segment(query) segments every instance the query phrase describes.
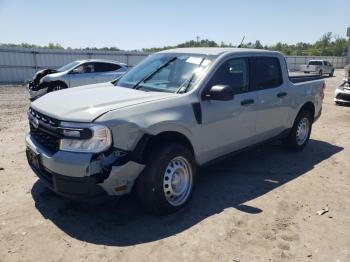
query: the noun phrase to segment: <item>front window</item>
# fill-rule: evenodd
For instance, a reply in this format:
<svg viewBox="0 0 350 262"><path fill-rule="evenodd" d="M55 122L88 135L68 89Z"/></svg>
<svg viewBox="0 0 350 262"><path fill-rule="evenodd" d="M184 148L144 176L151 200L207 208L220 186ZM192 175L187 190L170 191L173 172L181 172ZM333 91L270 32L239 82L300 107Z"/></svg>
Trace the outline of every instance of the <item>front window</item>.
<svg viewBox="0 0 350 262"><path fill-rule="evenodd" d="M61 67L58 69L56 70L60 72L68 71L72 69L79 64L81 63L76 61L75 61L73 62L72 62L66 65Z"/></svg>
<svg viewBox="0 0 350 262"><path fill-rule="evenodd" d="M139 89L147 91L169 92L174 93L183 93L191 89L198 81L207 67L211 63L211 59L203 55L181 54L172 54L155 54L147 58L119 79L116 83L116 85L122 87Z"/></svg>

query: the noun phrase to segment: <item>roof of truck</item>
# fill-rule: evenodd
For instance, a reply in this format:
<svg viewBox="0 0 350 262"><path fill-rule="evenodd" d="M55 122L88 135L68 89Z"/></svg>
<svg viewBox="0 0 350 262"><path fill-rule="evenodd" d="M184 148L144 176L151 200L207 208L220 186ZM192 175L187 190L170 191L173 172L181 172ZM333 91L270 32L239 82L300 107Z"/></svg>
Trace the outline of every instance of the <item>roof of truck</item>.
<svg viewBox="0 0 350 262"><path fill-rule="evenodd" d="M239 48L230 48L210 47L200 47L196 48L180 48L170 49L159 52L160 53L178 53L199 54L212 55L216 56L220 55L224 53L240 53L244 52L255 53L264 53L269 54L273 53L276 54L276 53L280 54L279 52L264 50L259 49Z"/></svg>

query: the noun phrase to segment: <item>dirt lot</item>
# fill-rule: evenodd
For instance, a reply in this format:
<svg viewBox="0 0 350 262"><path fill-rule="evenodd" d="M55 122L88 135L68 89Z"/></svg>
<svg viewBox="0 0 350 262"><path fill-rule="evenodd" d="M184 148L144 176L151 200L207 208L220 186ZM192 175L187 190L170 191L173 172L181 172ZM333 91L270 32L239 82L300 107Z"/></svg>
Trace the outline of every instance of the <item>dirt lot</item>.
<svg viewBox="0 0 350 262"><path fill-rule="evenodd" d="M156 217L145 214L132 197L124 198L119 201L112 200L91 206L74 204L53 194L42 186L26 163L24 136L28 128L26 114L28 104L27 95L23 87L4 86L0 87L0 243L0 261L229 261L350 261L350 107L336 107L332 101L334 89L341 81L343 71L336 71L336 77L326 78L327 88L322 117L314 126L310 143L303 152L296 153L288 152L279 142L240 154L235 157L200 171L200 178L192 202L178 213L165 217ZM329 207L329 212L320 216L315 213L323 207Z"/></svg>

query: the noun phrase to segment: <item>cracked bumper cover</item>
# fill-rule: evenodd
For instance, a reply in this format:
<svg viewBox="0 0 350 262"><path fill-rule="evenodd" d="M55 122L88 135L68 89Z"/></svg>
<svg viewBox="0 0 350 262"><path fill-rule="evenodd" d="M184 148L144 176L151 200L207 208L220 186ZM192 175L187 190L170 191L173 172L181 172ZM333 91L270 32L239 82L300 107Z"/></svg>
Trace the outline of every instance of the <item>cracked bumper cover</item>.
<svg viewBox="0 0 350 262"><path fill-rule="evenodd" d="M335 94L334 101L337 102L350 103L350 88L345 88L341 87L340 89L339 87L335 90Z"/></svg>
<svg viewBox="0 0 350 262"><path fill-rule="evenodd" d="M30 100L33 101L38 98L46 94L48 89L48 87L42 88L41 88L38 90L33 90L29 87L29 83L27 86L27 90L29 94Z"/></svg>
<svg viewBox="0 0 350 262"><path fill-rule="evenodd" d="M70 198L79 199L99 196L102 195L123 195L130 192L136 179L145 166L133 161L129 161L123 165L111 167L111 171L107 174L103 173L101 168L91 161L92 154L86 153L79 153L60 151L53 153L49 152L28 135L26 136L27 154L28 163L34 172L46 186L58 194ZM35 154L38 160L36 164L32 163L31 154Z"/></svg>

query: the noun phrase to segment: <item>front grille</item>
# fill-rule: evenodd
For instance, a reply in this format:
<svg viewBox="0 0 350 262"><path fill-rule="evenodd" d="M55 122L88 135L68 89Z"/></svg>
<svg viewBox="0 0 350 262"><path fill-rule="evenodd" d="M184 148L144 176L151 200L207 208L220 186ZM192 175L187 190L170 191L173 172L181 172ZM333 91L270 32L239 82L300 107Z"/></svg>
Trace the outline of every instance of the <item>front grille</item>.
<svg viewBox="0 0 350 262"><path fill-rule="evenodd" d="M345 100L346 101L350 101L350 94L346 94L338 93L336 97L338 99Z"/></svg>
<svg viewBox="0 0 350 262"><path fill-rule="evenodd" d="M31 123L30 126L30 133L33 138L44 147L49 150L54 152L58 151L59 147L59 143L60 139L59 136L54 135L50 133L46 132L46 130L40 127L39 128L35 128Z"/></svg>
<svg viewBox="0 0 350 262"><path fill-rule="evenodd" d="M39 120L40 121L53 127L58 127L60 123L60 121L51 117L45 115L31 108L29 108L28 113Z"/></svg>
<svg viewBox="0 0 350 262"><path fill-rule="evenodd" d="M49 117L30 108L28 112L31 118L37 119L39 124L35 126L33 122L35 121L30 121L30 133L33 138L40 144L48 150L52 152L55 152L59 150L60 134L56 132L59 125L60 121L56 119Z"/></svg>

